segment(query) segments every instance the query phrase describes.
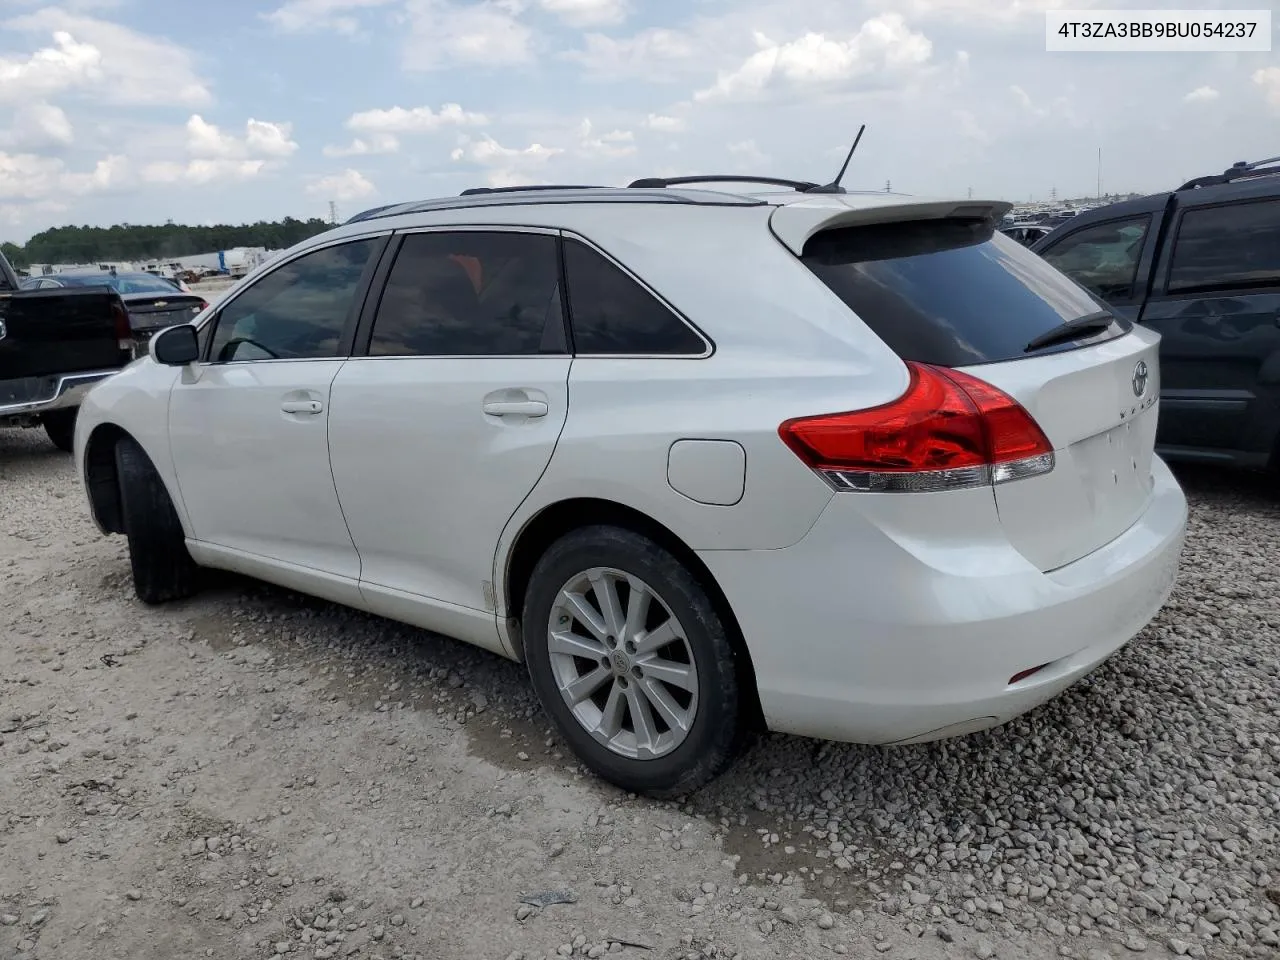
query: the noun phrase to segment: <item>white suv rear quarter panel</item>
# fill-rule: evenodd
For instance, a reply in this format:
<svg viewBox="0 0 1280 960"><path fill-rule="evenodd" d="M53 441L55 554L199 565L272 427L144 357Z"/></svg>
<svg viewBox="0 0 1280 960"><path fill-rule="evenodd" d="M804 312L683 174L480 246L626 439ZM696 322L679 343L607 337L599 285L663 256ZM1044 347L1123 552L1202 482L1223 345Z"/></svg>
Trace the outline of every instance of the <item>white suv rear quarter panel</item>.
<svg viewBox="0 0 1280 960"><path fill-rule="evenodd" d="M569 373L569 417L546 473L506 527L495 561L495 582L500 583L518 533L544 508L572 498L597 498L632 507L664 525L693 549L776 549L803 538L832 496L832 491L780 441L778 425L792 417L861 408L888 402L905 392L909 377L904 364L768 232L768 208L690 209L673 205L628 207L625 218L601 204L550 207L549 214L610 255L706 333L716 345L714 355L703 358L578 356ZM671 445L685 439L734 441L745 452L746 478L742 498L733 505L702 504L672 489L667 476ZM520 598L512 598L498 613L515 616ZM683 256L671 257L670 237L679 235Z"/></svg>

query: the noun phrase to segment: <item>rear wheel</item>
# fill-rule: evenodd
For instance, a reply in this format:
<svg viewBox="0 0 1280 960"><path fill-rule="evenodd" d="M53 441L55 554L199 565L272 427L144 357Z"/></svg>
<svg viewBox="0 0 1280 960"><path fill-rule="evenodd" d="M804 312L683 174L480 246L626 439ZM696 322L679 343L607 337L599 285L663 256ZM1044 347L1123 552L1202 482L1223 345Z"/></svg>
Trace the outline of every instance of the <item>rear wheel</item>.
<svg viewBox="0 0 1280 960"><path fill-rule="evenodd" d="M664 797L684 795L715 777L729 764L742 742L738 674L727 632L705 591L686 567L660 545L633 532L614 527L598 526L575 531L553 544L535 567L525 598L522 632L528 669L538 698L576 754L598 775L629 791Z"/></svg>
<svg viewBox="0 0 1280 960"><path fill-rule="evenodd" d="M42 414L40 419L48 437L55 447L64 452L73 452L74 432L78 407L73 407L68 409L59 409Z"/></svg>
<svg viewBox="0 0 1280 960"><path fill-rule="evenodd" d="M162 480L142 448L131 437L122 437L116 444L115 453L124 528L129 544L131 566L136 595L146 604L155 604L187 597L196 592L198 569L187 549L180 521Z"/></svg>

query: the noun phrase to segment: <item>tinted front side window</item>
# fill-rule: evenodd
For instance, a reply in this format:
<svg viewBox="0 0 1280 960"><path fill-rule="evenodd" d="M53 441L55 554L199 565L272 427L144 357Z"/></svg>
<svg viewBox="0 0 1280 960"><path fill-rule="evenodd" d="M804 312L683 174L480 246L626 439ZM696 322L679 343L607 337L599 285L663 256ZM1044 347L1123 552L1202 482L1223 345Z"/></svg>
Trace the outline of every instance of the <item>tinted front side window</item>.
<svg viewBox="0 0 1280 960"><path fill-rule="evenodd" d="M575 349L578 354L595 355L702 355L707 346L700 336L632 278L596 251L576 241L566 241L565 262Z"/></svg>
<svg viewBox="0 0 1280 960"><path fill-rule="evenodd" d="M936 220L872 224L820 232L806 244L801 260L901 358L951 367L1023 357L1029 342L1068 321L1099 311L1103 306L1074 282L1014 240L995 231L991 222L971 220Z"/></svg>
<svg viewBox="0 0 1280 960"><path fill-rule="evenodd" d="M1280 200L1265 200L1187 211L1182 218L1175 243L1168 287L1170 293L1203 290L1280 285Z"/></svg>
<svg viewBox="0 0 1280 960"><path fill-rule="evenodd" d="M1102 298L1109 300L1124 300L1133 297L1136 273L1150 220L1147 216L1094 225L1072 233L1043 253L1044 259Z"/></svg>
<svg viewBox="0 0 1280 960"><path fill-rule="evenodd" d="M555 238L545 235L500 232L462 231L455 233L412 234L406 237L393 265L378 310L369 347L370 356L502 356L565 352L563 314L558 293L559 275Z"/></svg>
<svg viewBox="0 0 1280 960"><path fill-rule="evenodd" d="M345 326L355 307L365 266L382 240L368 239L329 247L304 255L260 278L218 313L209 360L216 362L268 359L317 359L337 356Z"/></svg>

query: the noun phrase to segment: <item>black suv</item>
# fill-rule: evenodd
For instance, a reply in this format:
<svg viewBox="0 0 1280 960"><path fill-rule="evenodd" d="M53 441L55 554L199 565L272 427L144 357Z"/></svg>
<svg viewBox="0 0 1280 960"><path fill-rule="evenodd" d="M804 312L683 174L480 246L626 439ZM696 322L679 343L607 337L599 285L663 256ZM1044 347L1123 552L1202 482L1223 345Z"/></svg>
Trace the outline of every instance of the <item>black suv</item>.
<svg viewBox="0 0 1280 960"><path fill-rule="evenodd" d="M1238 163L1221 174L1197 178L1175 190L1086 211L1030 248L1106 301L1116 313L1161 333L1161 387L1157 450L1170 459L1231 463L1245 467L1280 467L1280 161L1279 157L1250 164Z"/></svg>

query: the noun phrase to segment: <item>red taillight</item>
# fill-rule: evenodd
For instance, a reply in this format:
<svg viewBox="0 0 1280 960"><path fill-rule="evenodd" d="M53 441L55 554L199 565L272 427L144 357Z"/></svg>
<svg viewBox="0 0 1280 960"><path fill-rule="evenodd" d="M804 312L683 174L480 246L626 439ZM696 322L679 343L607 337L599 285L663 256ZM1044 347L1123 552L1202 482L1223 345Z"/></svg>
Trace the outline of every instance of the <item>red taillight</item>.
<svg viewBox="0 0 1280 960"><path fill-rule="evenodd" d="M1036 422L1014 399L988 383L956 370L908 361L910 381L907 391L895 401L867 410L792 419L779 426L780 437L803 460L836 487L844 490L923 491L991 484L1047 472L1053 468L1053 448Z"/></svg>
<svg viewBox="0 0 1280 960"><path fill-rule="evenodd" d="M117 299L110 305L119 349L132 351L135 345L135 340L127 312L122 302Z"/></svg>

